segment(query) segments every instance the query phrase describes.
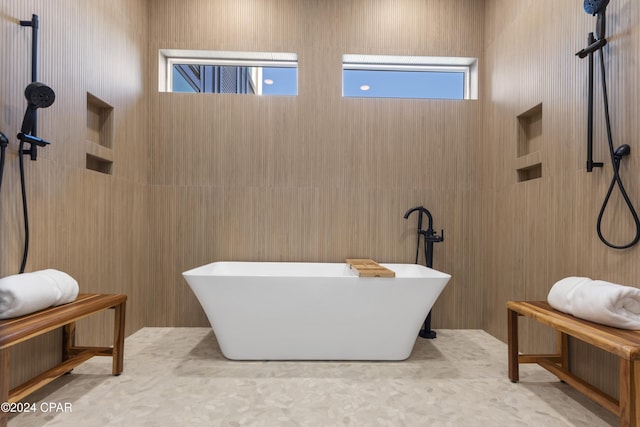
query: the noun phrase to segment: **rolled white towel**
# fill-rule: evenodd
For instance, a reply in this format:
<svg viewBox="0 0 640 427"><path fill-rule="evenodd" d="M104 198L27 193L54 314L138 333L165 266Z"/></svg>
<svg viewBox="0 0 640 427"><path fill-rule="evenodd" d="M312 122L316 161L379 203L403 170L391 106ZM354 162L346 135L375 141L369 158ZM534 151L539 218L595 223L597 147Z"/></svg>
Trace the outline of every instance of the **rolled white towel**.
<svg viewBox="0 0 640 427"><path fill-rule="evenodd" d="M51 307L74 301L77 297L79 291L78 282L66 273L53 269L47 269L39 271L10 276L0 279L0 319L6 319L20 316Z"/></svg>
<svg viewBox="0 0 640 427"><path fill-rule="evenodd" d="M593 280L583 277L568 277L555 283L548 294L548 302L553 308L586 320L623 329L640 330L640 289L598 280Z"/></svg>

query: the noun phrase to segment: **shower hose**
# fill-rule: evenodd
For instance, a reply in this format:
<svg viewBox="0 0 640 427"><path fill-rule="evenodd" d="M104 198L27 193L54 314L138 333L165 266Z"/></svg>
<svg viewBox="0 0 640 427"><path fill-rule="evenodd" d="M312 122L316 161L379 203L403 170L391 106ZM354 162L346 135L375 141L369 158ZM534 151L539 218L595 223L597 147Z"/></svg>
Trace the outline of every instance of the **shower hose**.
<svg viewBox="0 0 640 427"><path fill-rule="evenodd" d="M636 211L625 189L619 173L620 163L623 156L629 153L619 154L614 149L611 128L605 71L604 53L602 48L600 48L600 62L605 118L608 144L613 170L613 176L598 216L597 223L597 232L600 239L606 246L616 249L626 249L632 247L640 241L640 220ZM620 245L613 244L604 237L601 230L601 224L603 216L610 199L613 189L617 185L635 224L635 236L632 241L626 244Z"/></svg>
<svg viewBox="0 0 640 427"><path fill-rule="evenodd" d="M24 245L23 256L19 273L21 274L24 273L25 268L28 255L29 243L29 226L27 206L27 201L25 180L24 163L24 141L21 140L19 146L19 164L21 187L22 203L23 207L24 227Z"/></svg>
<svg viewBox="0 0 640 427"><path fill-rule="evenodd" d="M20 269L20 273L23 273L25 269L28 253L29 241L29 229L27 205L26 191L24 167L24 142L21 141L19 147L19 162L22 198L24 223L25 238L23 256ZM0 190L2 185L6 155L6 149L8 144L8 140L4 134L0 132Z"/></svg>

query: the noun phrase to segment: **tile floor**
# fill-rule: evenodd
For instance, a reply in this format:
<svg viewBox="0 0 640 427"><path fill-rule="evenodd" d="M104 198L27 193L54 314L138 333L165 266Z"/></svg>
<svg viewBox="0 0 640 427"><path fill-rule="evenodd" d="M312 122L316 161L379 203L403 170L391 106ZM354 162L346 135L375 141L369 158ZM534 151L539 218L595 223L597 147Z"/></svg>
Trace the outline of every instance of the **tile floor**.
<svg viewBox="0 0 640 427"><path fill-rule="evenodd" d="M618 418L573 390L539 367L527 364L521 367L521 382L513 385L506 376L506 344L479 330L439 330L436 340L418 339L410 359L400 362L239 362L226 360L221 354L212 331L207 328L144 328L126 339L125 372L119 377L110 376L111 358L95 358L26 399L38 409L33 413L24 413L10 418L9 427L48 426L350 426L546 426L618 426Z"/></svg>

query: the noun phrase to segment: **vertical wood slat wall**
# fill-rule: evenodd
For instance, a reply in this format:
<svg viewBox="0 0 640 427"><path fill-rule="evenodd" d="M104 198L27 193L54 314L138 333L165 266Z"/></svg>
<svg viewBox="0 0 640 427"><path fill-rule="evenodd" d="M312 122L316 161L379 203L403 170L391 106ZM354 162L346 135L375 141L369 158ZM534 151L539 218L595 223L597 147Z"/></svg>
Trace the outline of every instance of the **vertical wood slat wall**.
<svg viewBox="0 0 640 427"><path fill-rule="evenodd" d="M610 249L600 242L596 233L596 219L612 173L606 140L598 58L595 56L595 115L594 160L606 162L605 168L586 173L587 60L578 59L574 54L587 45L587 33L595 30L596 18L584 13L581 2L487 0L485 12L485 64L482 88L483 127L483 149L478 152L478 177L482 201L475 206L482 216L483 230L479 236L482 254L477 261L483 266L478 277L484 292L484 329L501 339L506 340L506 318L503 301L510 299L538 300L545 299L551 286L565 276L584 276L632 286L640 286L640 246L622 251ZM624 159L621 174L630 197L640 210L640 157L638 108L640 92L637 76L640 53L640 5L634 0L620 0L610 3L607 9L607 36L610 44L605 48L608 85L615 147L627 142L632 148L632 155ZM539 143L539 155L542 165L542 178L518 183L516 171L517 116L542 103L542 132ZM617 361L594 349L572 341L573 353L572 368L613 395L617 393ZM616 188L603 222L603 232L611 241L620 243L631 240L634 234L631 219ZM554 338L546 329L526 324L521 338L524 352L552 344Z"/></svg>
<svg viewBox="0 0 640 427"><path fill-rule="evenodd" d="M380 262L414 262L417 218L403 220L405 210L422 204L434 214L435 227L445 230L445 242L435 245L434 266L454 276L434 309L434 325L481 327L481 311L465 309L481 299L480 288L473 283L467 203L474 193L472 145L479 145L480 102L471 101L342 98L342 55L352 53L401 55L481 57L482 51L483 4L476 1L338 1L302 2L293 0L241 1L156 1L150 9L149 62L157 61L157 49L187 49L295 52L299 58L297 97L150 93L152 215L150 219L157 248L152 257L151 281L164 297L153 313L153 324L208 325L200 306L180 275L185 270L217 260L304 261L341 262L348 257L370 257ZM148 78L152 87L157 86L157 69L151 66Z"/></svg>
<svg viewBox="0 0 640 427"><path fill-rule="evenodd" d="M149 234L146 220L148 208L148 133L146 88L147 2L140 0L43 1L1 0L0 6L0 54L2 69L0 76L0 130L10 138L0 198L0 277L18 273L22 256L23 226L16 138L26 106L23 90L31 80L31 28L19 26L19 20L30 20L33 13L39 15L39 80L53 88L56 94L56 101L50 108L38 110L38 135L52 142L48 147L38 149L38 161L25 160L30 232L30 248L26 272L52 267L67 272L78 280L81 292L127 293L130 297L127 316L127 334L143 326L145 300L140 297L148 294ZM91 148L87 133L87 95L88 91L113 107L113 166L111 176L86 169L86 154ZM60 357L60 332L58 331L24 344L12 351L12 384L16 384L58 362ZM110 313L79 323L79 338L90 345L106 344L100 337L110 337Z"/></svg>
<svg viewBox="0 0 640 427"><path fill-rule="evenodd" d="M588 175L585 171L586 64L574 57L596 22L572 2L487 0L431 1L203 1L34 1L4 0L0 6L1 53L6 62L0 80L0 130L13 137L26 107L22 92L28 81L29 31L16 23L36 12L42 18L40 79L54 88L59 98L52 108L40 111L40 135L54 141L27 170L32 236L29 270L52 267L67 271L79 280L83 291L129 293L128 332L147 326L207 325L202 311L179 274L186 269L219 259L340 261L346 257L372 257L382 262L413 262L416 222L401 219L405 209L422 203L434 213L435 227L445 229L446 241L435 246L435 266L454 277L434 309L434 327L482 328L504 340L506 329L504 302L509 299L542 299L556 280L569 275L585 275L637 286L638 248L620 253L605 248L595 237L595 219L610 176L610 166ZM157 93L157 49L176 48L297 52L300 60L298 97L199 96ZM474 56L480 58L480 102L341 99L340 59L343 53ZM638 134L638 85L634 78L639 50L637 1L621 0L609 4L609 77L615 139L633 146ZM16 143L11 141L0 202L0 276L17 272L22 245ZM114 106L114 165L111 177L85 169L87 91ZM516 157L517 116L542 102L541 178L517 183ZM14 381L56 357L55 336L16 351L15 359L25 359ZM622 169L632 200L640 200L638 159L633 150ZM616 240L628 232L628 218L617 200L604 229ZM522 346L547 345L552 339L532 325L522 335ZM601 355L577 346L576 369L600 362ZM606 160L602 130L599 126L596 159ZM87 325L87 335L97 334L108 322ZM594 379L615 391L610 379ZM55 349L49 355L40 350L48 345Z"/></svg>

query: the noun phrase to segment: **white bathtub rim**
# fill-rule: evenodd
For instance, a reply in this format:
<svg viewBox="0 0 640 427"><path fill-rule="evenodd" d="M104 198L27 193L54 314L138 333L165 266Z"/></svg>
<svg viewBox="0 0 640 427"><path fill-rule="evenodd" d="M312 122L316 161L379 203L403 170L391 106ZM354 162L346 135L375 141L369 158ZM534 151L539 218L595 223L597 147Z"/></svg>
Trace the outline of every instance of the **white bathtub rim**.
<svg viewBox="0 0 640 427"><path fill-rule="evenodd" d="M349 277L359 278L355 271L349 268L347 263L296 262L232 261L216 261L190 269L182 273L183 277L209 276L238 277L270 277L283 275L287 277L338 277L342 278ZM450 279L451 275L444 272L417 264L391 263L379 263L384 267L388 268L396 273L396 278L442 278ZM309 274L310 269L316 268L332 268L342 273L326 274ZM244 267L254 269L253 271L240 273L225 271L225 267L236 269ZM254 268L268 268L272 269L283 268L274 273L257 273ZM294 275L283 267L307 269ZM419 275L405 274L413 270L421 273ZM379 280L383 278L360 278L364 279Z"/></svg>

